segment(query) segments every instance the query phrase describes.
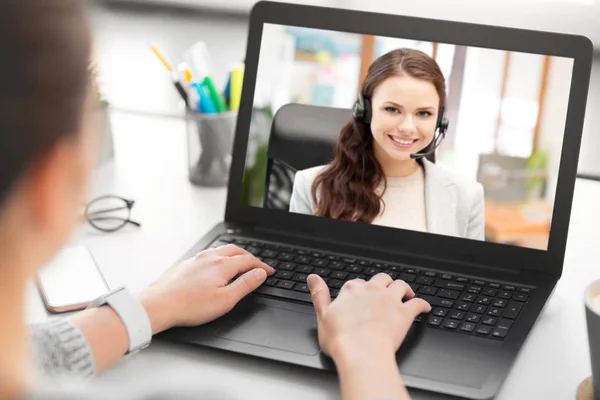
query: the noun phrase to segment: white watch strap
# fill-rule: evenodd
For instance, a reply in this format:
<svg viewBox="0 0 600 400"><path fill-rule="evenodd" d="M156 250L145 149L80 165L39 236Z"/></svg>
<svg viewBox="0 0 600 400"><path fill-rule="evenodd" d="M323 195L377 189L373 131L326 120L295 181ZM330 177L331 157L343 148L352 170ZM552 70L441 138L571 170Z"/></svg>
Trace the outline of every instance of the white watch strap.
<svg viewBox="0 0 600 400"><path fill-rule="evenodd" d="M129 338L129 348L127 354L133 354L145 348L150 344L152 336L151 324L148 315L138 299L133 296L126 287L122 287L102 296L91 302L88 308L96 307L107 304L115 311L122 321L126 328Z"/></svg>

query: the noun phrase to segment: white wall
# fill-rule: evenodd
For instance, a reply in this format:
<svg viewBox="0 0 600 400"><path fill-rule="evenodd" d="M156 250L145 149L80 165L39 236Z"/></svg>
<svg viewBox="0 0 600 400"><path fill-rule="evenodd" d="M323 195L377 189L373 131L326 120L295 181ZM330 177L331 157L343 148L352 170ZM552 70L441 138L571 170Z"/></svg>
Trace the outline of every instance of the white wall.
<svg viewBox="0 0 600 400"><path fill-rule="evenodd" d="M341 7L360 10L438 19L487 24L528 29L534 29L568 33L581 34L590 37L596 44L600 44L600 29L598 29L598 19L600 15L600 2L592 0L420 0L416 1L402 0L337 0Z"/></svg>
<svg viewBox="0 0 600 400"><path fill-rule="evenodd" d="M600 176L600 53L597 53L594 59L594 63L592 67L592 73L585 118L582 143L579 164L579 173L590 174Z"/></svg>
<svg viewBox="0 0 600 400"><path fill-rule="evenodd" d="M527 158L532 154L534 133L539 107L539 95L543 70L544 56L537 54L533 54L517 52L511 52L507 75L507 82L505 94L501 104L501 123L498 136L498 149L500 154L519 157Z"/></svg>
<svg viewBox="0 0 600 400"><path fill-rule="evenodd" d="M493 138L496 126L505 55L505 51L477 48L468 48L467 52L462 92L457 121L450 121L451 124L456 124L456 134L454 154L446 153L442 155L440 162L448 165L459 174L472 179L476 179L479 156L482 153L490 153L493 149Z"/></svg>
<svg viewBox="0 0 600 400"><path fill-rule="evenodd" d="M591 38L596 44L600 44L600 29L598 29L598 19L600 15L600 2L592 0L439 0L421 0L415 1L399 0L277 0L281 2L310 4L322 6L346 8L431 18L508 26L530 29L536 29L585 35ZM182 5L245 13L247 13L258 0L96 0L100 1L112 1Z"/></svg>
<svg viewBox="0 0 600 400"><path fill-rule="evenodd" d="M573 65L572 59L566 58L553 57L551 61L549 75L547 85L545 102L540 121L540 133L538 145L540 150L546 149L550 151L550 158L548 162L548 174L547 199L553 200L555 196L562 146L565 135L569 134L565 131L566 117L568 105Z"/></svg>
<svg viewBox="0 0 600 400"><path fill-rule="evenodd" d="M293 38L289 35L285 33L285 27L281 25L269 24L265 24L263 27L254 97L254 107L273 106L273 113L282 105L290 102L291 94L293 60L295 48L295 43Z"/></svg>

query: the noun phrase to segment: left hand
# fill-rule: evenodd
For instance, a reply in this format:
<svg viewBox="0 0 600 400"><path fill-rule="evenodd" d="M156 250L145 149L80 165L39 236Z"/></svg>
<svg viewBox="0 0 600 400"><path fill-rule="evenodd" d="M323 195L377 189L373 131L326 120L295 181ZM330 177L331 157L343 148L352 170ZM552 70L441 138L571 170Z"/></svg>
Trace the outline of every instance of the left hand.
<svg viewBox="0 0 600 400"><path fill-rule="evenodd" d="M229 312L243 298L262 284L269 275L274 273L274 269L245 250L233 245L228 245L217 248L205 250L166 273L162 278L143 291L140 296L140 300L148 313L154 334L174 326L195 326L207 323ZM237 274L243 274L234 281L229 283Z"/></svg>

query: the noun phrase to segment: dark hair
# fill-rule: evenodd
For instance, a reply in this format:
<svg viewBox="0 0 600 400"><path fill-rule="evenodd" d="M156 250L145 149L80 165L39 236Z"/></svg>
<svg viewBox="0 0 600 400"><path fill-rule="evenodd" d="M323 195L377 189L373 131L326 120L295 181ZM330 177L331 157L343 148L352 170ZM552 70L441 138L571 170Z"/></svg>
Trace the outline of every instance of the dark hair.
<svg viewBox="0 0 600 400"><path fill-rule="evenodd" d="M85 15L85 0L1 0L0 6L0 204L4 203L13 187L29 168L63 137L78 134L87 91L90 36Z"/></svg>
<svg viewBox="0 0 600 400"><path fill-rule="evenodd" d="M343 220L371 223L380 212L382 195L386 188L383 170L376 158L373 149L373 138L369 125L362 121L353 119L342 128L336 147L333 161L317 176L312 186L312 198L316 205L316 215ZM395 49L381 56L371 64L361 90L366 99L371 99L375 89L380 83L392 76L405 75L433 83L440 98L440 108L445 106L446 91L444 77L436 61L421 51L410 49ZM378 195L375 190L383 180L384 191ZM428 151L434 143L430 143L423 151ZM317 188L320 197L317 202Z"/></svg>

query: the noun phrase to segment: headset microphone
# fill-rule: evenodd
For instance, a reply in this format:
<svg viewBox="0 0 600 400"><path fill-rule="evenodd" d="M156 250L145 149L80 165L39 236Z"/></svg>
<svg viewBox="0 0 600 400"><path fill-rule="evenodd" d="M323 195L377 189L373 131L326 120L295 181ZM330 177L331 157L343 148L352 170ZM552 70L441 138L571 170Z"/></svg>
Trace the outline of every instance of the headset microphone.
<svg viewBox="0 0 600 400"><path fill-rule="evenodd" d="M419 159L433 154L444 138L449 125L448 119L443 117L443 113L439 114L442 116L441 120L437 127L439 128L438 134L433 141L433 146L431 150L427 152L421 153L416 153L410 154L410 159Z"/></svg>

